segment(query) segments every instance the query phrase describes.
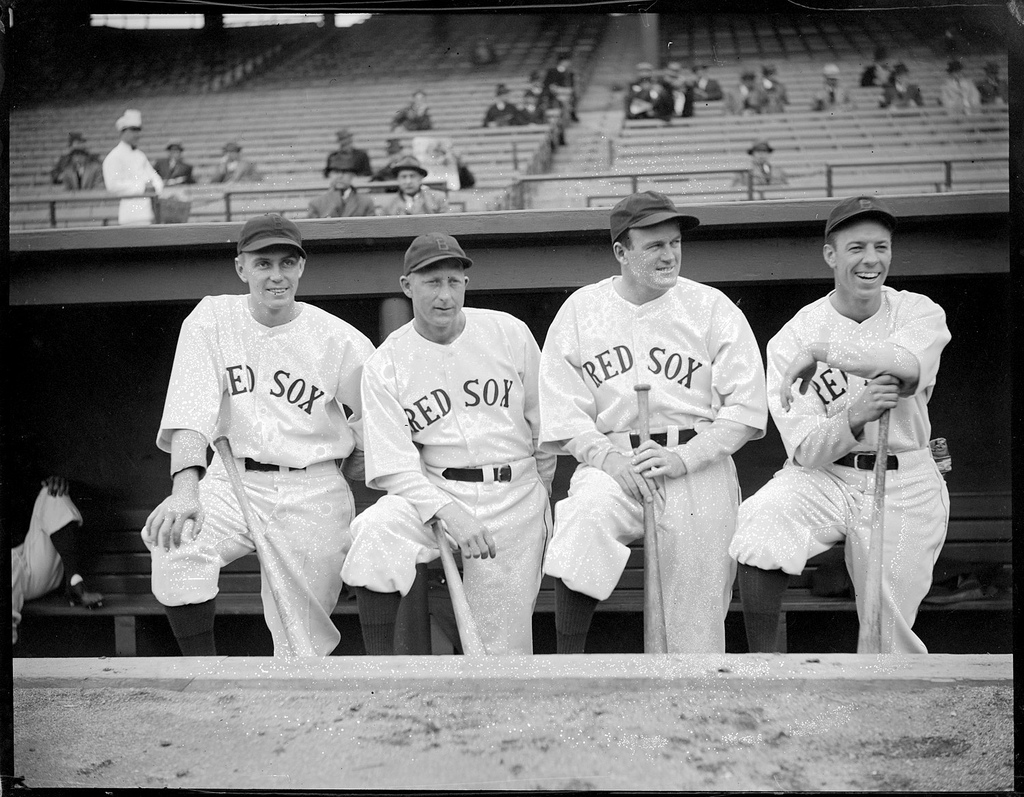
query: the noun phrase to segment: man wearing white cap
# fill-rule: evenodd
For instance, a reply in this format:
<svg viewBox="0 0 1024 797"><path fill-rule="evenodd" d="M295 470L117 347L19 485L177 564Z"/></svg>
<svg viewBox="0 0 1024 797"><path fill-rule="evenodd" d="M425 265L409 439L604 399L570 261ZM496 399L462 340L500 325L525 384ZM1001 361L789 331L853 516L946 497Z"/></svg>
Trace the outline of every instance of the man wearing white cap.
<svg viewBox="0 0 1024 797"><path fill-rule="evenodd" d="M102 169L105 186L112 194L137 197L121 199L117 221L121 225L141 225L153 223L154 217L152 198L136 196L144 193L157 195L163 190L164 182L144 154L138 147L142 124L140 110L128 109L115 123L121 140L104 159Z"/></svg>
<svg viewBox="0 0 1024 797"><path fill-rule="evenodd" d="M848 91L839 84L840 69L835 63L829 63L823 67L823 87L813 95L810 109L817 111L851 110L854 106L852 99Z"/></svg>

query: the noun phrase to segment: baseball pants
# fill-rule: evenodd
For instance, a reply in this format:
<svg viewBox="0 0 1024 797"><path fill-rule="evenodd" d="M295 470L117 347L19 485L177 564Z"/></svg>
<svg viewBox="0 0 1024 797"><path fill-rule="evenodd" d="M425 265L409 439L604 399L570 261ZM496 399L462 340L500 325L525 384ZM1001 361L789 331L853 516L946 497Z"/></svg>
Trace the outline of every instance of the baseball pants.
<svg viewBox="0 0 1024 797"><path fill-rule="evenodd" d="M427 476L492 533L498 555L487 560L462 558L465 595L486 649L491 654L533 654L532 617L540 585L542 557L551 526L549 496L537 476L535 459L513 463L513 481L480 483L449 480L429 471ZM341 574L348 585L365 587L374 591L408 593L414 581L416 564L437 560L440 555L431 526L424 524L412 504L400 496L386 495L359 515L352 525L353 543Z"/></svg>
<svg viewBox="0 0 1024 797"><path fill-rule="evenodd" d="M740 563L766 569L780 569L794 575L801 573L808 559L845 540L845 561L856 591L858 616L863 623L863 592L866 583L874 485L873 471L834 465L815 470L788 464L740 507L737 532L728 552ZM886 473L881 618L883 645L898 653L928 653L925 645L912 630L918 609L931 586L933 569L945 539L949 513L949 493L928 449L898 453L899 467Z"/></svg>
<svg viewBox="0 0 1024 797"><path fill-rule="evenodd" d="M63 563L57 551L50 540L50 535L72 522L82 524L82 515L69 496L51 496L45 486L36 498L27 535L24 542L11 550L12 618L12 641L17 642L17 628L21 619L21 610L25 602L39 597L61 586L63 578Z"/></svg>
<svg viewBox="0 0 1024 797"><path fill-rule="evenodd" d="M724 458L697 472L666 481L666 504L655 506L668 653L725 653L724 621L731 601L736 564L727 551L734 530L740 491L732 458ZM629 557L628 544L644 536L642 505L631 497L603 470L580 464L572 478L567 498L555 505L555 531L545 558L544 572L563 581L570 589L605 601L617 585Z"/></svg>
<svg viewBox="0 0 1024 797"><path fill-rule="evenodd" d="M351 540L349 528L354 512L354 502L348 485L334 460L314 464L305 470L282 472L244 471L244 460L237 461L253 512L254 534L247 531L242 513L219 457L215 457L199 486L205 521L199 535L168 552L149 544L152 562L152 591L162 605L171 606L200 603L217 596L220 568L255 550L260 562L264 616L273 637L275 656L328 656L340 640L340 634L330 618L342 588L340 573Z"/></svg>

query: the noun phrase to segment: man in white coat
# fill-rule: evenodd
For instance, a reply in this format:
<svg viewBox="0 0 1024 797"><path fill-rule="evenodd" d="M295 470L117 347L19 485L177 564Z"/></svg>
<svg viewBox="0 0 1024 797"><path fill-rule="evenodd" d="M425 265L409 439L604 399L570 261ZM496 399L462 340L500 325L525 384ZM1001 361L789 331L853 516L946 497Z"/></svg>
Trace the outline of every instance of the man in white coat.
<svg viewBox="0 0 1024 797"><path fill-rule="evenodd" d="M139 110L129 109L115 122L121 140L105 157L102 168L105 186L111 193L122 196L140 195L144 193L158 195L163 190L164 182L145 155L138 147L142 126L141 114ZM151 196L121 199L117 221L121 225L141 225L153 223L155 218Z"/></svg>

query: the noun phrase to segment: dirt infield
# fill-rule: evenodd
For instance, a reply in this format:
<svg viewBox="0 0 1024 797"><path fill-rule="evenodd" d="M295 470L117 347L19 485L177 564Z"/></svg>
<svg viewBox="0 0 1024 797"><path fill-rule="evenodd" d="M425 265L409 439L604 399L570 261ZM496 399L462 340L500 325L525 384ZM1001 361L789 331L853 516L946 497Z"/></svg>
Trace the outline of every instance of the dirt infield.
<svg viewBox="0 0 1024 797"><path fill-rule="evenodd" d="M333 659L289 665L269 659L15 660L15 772L30 787L133 787L215 789L418 789L1009 791L1013 786L1012 661L1010 656L928 656L892 660L851 656L794 656L651 657L616 655L468 661L462 657L398 657L394 659Z"/></svg>

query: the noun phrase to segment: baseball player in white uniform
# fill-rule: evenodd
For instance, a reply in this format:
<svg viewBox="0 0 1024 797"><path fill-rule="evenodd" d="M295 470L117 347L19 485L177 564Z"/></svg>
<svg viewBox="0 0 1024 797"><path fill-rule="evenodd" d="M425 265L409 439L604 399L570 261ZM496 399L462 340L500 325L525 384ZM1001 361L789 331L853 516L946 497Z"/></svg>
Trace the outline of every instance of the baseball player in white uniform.
<svg viewBox="0 0 1024 797"><path fill-rule="evenodd" d="M868 559L879 417L890 409L885 504L882 583L882 649L899 653L926 653L926 647L912 630L918 607L930 588L933 567L945 539L949 508L948 491L929 450L930 425L927 407L936 379L940 355L950 338L942 308L925 296L883 286L892 260L892 235L897 219L885 202L873 197L854 197L837 204L827 221L824 259L834 274L834 291L800 310L767 345L769 407L786 447L788 461L772 480L742 504L730 552L737 560L750 652L776 651L780 605L790 574L800 574L811 557L845 540L845 556L861 614Z"/></svg>
<svg viewBox="0 0 1024 797"><path fill-rule="evenodd" d="M355 588L367 653L383 656L394 652L394 627L400 596L409 593L417 566L440 557L430 523L440 521L463 554L465 595L489 654L532 654L532 613L540 584L543 552L550 528L549 494L556 458L536 450L539 421L537 386L539 348L525 323L503 312L463 307L470 259L452 236L435 232L417 237L406 252L401 287L412 302L414 319L391 334L365 364L362 387L367 485L389 492L353 522L353 544L342 571L345 583Z"/></svg>
<svg viewBox="0 0 1024 797"><path fill-rule="evenodd" d="M543 350L540 373L542 447L572 454L580 463L572 478L567 498L555 505L555 531L543 567L555 580L557 650L566 653L581 653L596 603L607 598L618 583L629 555L628 544L643 536L643 501L652 500L656 510L668 653L724 653L724 622L732 594L735 565L727 553L740 496L732 454L749 440L764 436L767 414L761 355L748 322L738 308L720 290L680 277L682 232L699 225L698 219L681 214L664 194L643 191L619 202L611 211L611 238L622 273L576 291L564 304L550 327ZM638 445L638 408L634 385L650 383L651 440Z"/></svg>
<svg viewBox="0 0 1024 797"><path fill-rule="evenodd" d="M83 521L81 513L70 498L67 478L52 476L44 480L34 503L28 531L23 542L11 549L12 621L12 642L17 643L21 611L25 601L37 598L64 585L65 596L71 604L92 608L102 604L103 595L87 590L79 565L77 535Z"/></svg>
<svg viewBox="0 0 1024 797"><path fill-rule="evenodd" d="M326 656L341 638L330 617L342 587L340 571L350 541L349 526L355 509L346 477L362 478L360 381L363 363L373 350L370 340L346 322L295 298L306 257L297 225L277 214L252 218L241 230L235 267L249 294L205 297L183 322L156 445L171 454L172 494L151 514L142 533L152 553L152 590L164 607L184 655L214 655L213 621L220 568L255 549L260 560L264 611L277 656ZM255 516L250 534L218 455L207 469L207 446L223 434L228 437Z"/></svg>

